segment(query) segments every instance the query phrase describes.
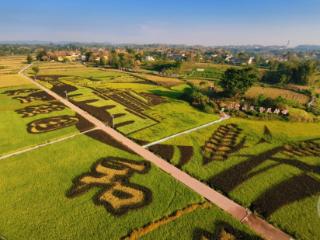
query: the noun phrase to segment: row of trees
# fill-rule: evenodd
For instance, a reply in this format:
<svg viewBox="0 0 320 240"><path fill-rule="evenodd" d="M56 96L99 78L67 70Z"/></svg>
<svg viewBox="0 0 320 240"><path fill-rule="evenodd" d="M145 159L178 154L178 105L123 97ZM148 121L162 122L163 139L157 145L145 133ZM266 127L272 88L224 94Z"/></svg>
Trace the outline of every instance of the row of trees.
<svg viewBox="0 0 320 240"><path fill-rule="evenodd" d="M170 75L179 73L182 63L181 61L158 61L148 66L149 69L157 72L162 75Z"/></svg>
<svg viewBox="0 0 320 240"><path fill-rule="evenodd" d="M274 84L286 84L290 83L306 85L313 85L313 75L317 69L317 62L312 60L306 60L304 61L296 61L280 62L276 62L271 66L271 70L266 73L263 77L263 81Z"/></svg>

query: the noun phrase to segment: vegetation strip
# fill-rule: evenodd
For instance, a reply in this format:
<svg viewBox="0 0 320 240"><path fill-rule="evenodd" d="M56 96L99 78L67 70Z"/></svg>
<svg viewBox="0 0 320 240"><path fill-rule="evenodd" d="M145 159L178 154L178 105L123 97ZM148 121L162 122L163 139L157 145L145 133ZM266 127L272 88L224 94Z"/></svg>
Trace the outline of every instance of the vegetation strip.
<svg viewBox="0 0 320 240"><path fill-rule="evenodd" d="M212 204L206 201L207 202L193 204L175 212L172 214L168 216L166 216L154 222L150 223L143 227L132 231L129 235L122 238L122 239L129 240L133 240L138 239L143 236L155 230L163 225L167 224L181 217L198 209L204 209L209 208L213 205Z"/></svg>

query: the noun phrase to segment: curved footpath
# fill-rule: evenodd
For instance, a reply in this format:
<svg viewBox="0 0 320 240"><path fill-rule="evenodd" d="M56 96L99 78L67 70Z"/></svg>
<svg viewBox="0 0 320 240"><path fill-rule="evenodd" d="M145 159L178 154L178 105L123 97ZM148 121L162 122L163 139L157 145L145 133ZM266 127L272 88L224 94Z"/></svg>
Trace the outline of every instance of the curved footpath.
<svg viewBox="0 0 320 240"><path fill-rule="evenodd" d="M230 214L242 223L246 224L258 234L264 238L270 240L287 240L292 239L289 235L276 228L264 220L253 214L245 208L219 193L205 184L197 180L146 149L126 137L112 128L107 126L103 123L85 111L74 105L67 100L43 86L34 80L24 75L23 72L31 66L32 64L22 68L19 72L19 74L50 95L67 106L92 123L97 127L109 135L115 140L126 146L134 152L155 165L202 196L217 206Z"/></svg>

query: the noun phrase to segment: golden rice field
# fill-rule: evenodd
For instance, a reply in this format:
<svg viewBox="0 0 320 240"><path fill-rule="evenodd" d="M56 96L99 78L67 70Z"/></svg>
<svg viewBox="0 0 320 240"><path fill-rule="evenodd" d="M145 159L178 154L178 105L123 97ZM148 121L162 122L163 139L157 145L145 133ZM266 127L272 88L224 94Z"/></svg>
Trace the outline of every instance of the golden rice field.
<svg viewBox="0 0 320 240"><path fill-rule="evenodd" d="M0 57L0 88L3 87L16 86L20 85L29 84L29 82L17 74L22 67L26 65L25 58L27 57L23 56L17 56L3 57L4 56Z"/></svg>
<svg viewBox="0 0 320 240"><path fill-rule="evenodd" d="M265 87L255 86L253 87L252 87L246 92L245 96L249 98L255 98L262 94L267 97L273 98L274 99L280 96L289 100L293 100L296 101L301 104L305 104L311 99L306 95L289 90L276 88L269 87Z"/></svg>

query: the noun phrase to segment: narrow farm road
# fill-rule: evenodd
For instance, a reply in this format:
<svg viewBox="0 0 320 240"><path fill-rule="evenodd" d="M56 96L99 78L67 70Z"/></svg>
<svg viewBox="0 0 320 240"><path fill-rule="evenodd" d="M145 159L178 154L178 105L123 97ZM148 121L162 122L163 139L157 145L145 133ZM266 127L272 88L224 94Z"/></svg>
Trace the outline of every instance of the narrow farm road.
<svg viewBox="0 0 320 240"><path fill-rule="evenodd" d="M24 75L23 72L32 65L28 65L19 71L19 74L44 91L76 112L84 118L97 126L100 129L112 137L116 141L124 145L143 158L149 161L185 185L222 209L230 214L235 218L248 226L264 238L270 240L287 240L292 239L289 235L276 228L264 220L254 215L245 208L238 204L201 182L154 154L126 137L112 128L107 126L102 122L85 111L74 105L67 100L43 86L34 80Z"/></svg>
<svg viewBox="0 0 320 240"><path fill-rule="evenodd" d="M175 134L164 138L151 143L147 144L142 147L147 148L149 147L160 143L176 137L193 132L206 127L216 124L225 120L229 119L231 117L228 115L224 115L224 116L217 120L207 123L191 129Z"/></svg>
<svg viewBox="0 0 320 240"><path fill-rule="evenodd" d="M70 135L55 139L48 141L48 142L32 146L26 147L20 150L16 150L16 151L1 155L0 156L0 160L15 156L37 149L50 145L71 139L77 136L85 134L92 131L96 130L98 128L94 128L92 129Z"/></svg>

